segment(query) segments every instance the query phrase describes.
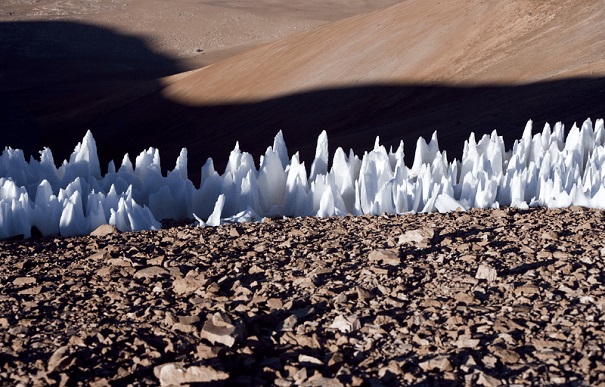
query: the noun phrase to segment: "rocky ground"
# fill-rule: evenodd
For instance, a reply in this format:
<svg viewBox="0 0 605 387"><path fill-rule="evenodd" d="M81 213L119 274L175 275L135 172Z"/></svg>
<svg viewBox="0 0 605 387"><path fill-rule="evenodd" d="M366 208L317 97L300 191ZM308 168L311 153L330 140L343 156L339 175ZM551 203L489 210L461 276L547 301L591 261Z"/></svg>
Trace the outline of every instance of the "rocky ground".
<svg viewBox="0 0 605 387"><path fill-rule="evenodd" d="M202 383L252 385L454 385L548 384L589 385L605 384L605 331L604 212L571 207L563 210L476 210L446 214L270 220L255 224L228 225L215 228L177 227L156 231L70 238L37 238L0 241L0 385L137 385Z"/></svg>

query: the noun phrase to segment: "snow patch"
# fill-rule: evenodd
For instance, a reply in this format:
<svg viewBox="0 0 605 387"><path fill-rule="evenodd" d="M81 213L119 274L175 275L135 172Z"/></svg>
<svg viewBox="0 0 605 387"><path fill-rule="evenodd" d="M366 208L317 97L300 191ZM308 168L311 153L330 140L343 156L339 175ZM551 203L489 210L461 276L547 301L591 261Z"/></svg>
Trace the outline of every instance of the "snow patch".
<svg viewBox="0 0 605 387"><path fill-rule="evenodd" d="M102 176L94 136L88 131L67 161L56 168L51 150L46 148L41 151L39 160L26 161L22 150L6 148L0 157L0 239L17 235L30 236L34 226L44 235L60 234L66 236L88 234L102 224L115 225L121 232L161 228L158 220L196 218L200 225L215 226L224 223L251 221L278 216L326 216L440 211L444 212L474 208L520 207L543 206L552 208L576 205L604 209L605 203L605 135L604 120L593 122L586 120L581 127L573 126L565 138L563 124L557 123L552 129L547 123L541 132L532 135L532 121L528 122L522 137L506 152L503 139L494 132L477 140L473 133L465 143L461 160L448 161L445 152L440 152L436 132L428 142L419 138L411 169L404 164L403 142L395 152L386 150L376 138L375 147L360 158L351 151L347 155L340 147L336 150L329 170L328 138L325 131L320 134L308 178L305 165L295 153L290 160L282 132L278 133L272 146L267 149L257 168L251 155L240 150L236 143L223 174L216 172L212 158L202 167L200 187L196 187L187 177L187 151L183 148L174 168L164 176L161 172L159 150L152 148L142 151L133 164L126 154L117 171L113 160L109 165L107 174Z"/></svg>

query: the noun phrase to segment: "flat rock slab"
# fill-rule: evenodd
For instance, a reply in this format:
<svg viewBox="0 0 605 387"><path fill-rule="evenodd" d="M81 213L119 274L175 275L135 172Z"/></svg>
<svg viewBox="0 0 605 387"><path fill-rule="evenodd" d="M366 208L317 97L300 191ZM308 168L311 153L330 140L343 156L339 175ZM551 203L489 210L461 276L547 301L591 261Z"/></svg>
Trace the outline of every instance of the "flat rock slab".
<svg viewBox="0 0 605 387"><path fill-rule="evenodd" d="M159 380L161 386L176 386L191 383L205 383L221 381L228 379L229 375L224 372L215 370L214 368L207 366L193 366L185 367L182 365L174 363L169 363L158 366L154 368L154 373Z"/></svg>
<svg viewBox="0 0 605 387"><path fill-rule="evenodd" d="M211 316L208 319L204 324L201 331L201 338L207 339L209 341L213 344L219 343L232 348L236 341L242 339L244 333L241 325L234 324L229 317L220 313L216 313Z"/></svg>
<svg viewBox="0 0 605 387"><path fill-rule="evenodd" d="M103 224L98 227L90 233L90 236L99 237L104 237L108 235L119 233L118 229L114 226L113 225Z"/></svg>
<svg viewBox="0 0 605 387"><path fill-rule="evenodd" d="M495 281L498 276L497 274L497 270L493 267L488 265L480 265L475 276L476 279L483 279L487 280L488 283Z"/></svg>
<svg viewBox="0 0 605 387"><path fill-rule="evenodd" d="M158 277L169 276L170 274L167 270L161 267L157 266L151 266L137 271L133 274L134 278L153 278Z"/></svg>
<svg viewBox="0 0 605 387"><path fill-rule="evenodd" d="M399 256L399 251L396 249L378 249L371 251L368 257L369 262L382 262L383 264L396 266L401 264L401 260Z"/></svg>

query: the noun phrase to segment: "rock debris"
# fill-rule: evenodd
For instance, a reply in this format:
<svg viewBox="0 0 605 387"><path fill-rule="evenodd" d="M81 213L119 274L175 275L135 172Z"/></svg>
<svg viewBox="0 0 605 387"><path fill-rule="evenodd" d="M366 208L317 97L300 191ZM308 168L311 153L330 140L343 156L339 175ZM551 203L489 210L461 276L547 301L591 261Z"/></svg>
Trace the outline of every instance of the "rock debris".
<svg viewBox="0 0 605 387"><path fill-rule="evenodd" d="M179 227L135 233L102 233L85 237L0 240L0 385L178 385L187 384L339 386L376 385L539 385L548 384L597 385L605 383L605 263L605 212L572 207L568 209L508 209L396 216L279 219L211 228Z"/></svg>

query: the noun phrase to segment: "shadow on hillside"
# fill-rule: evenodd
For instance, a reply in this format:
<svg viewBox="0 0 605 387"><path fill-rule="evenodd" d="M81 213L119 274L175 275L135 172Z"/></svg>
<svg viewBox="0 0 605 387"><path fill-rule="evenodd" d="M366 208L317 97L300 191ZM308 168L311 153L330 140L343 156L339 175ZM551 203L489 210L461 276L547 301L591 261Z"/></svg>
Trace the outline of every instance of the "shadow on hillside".
<svg viewBox="0 0 605 387"><path fill-rule="evenodd" d="M155 54L143 41L99 28L71 23L2 23L0 27L0 67L4 81L0 87L3 108L0 146L13 145L35 154L45 145L52 149L57 163L68 156L87 129L91 129L96 139L103 166L111 159L120 161L125 152L134 156L150 145L160 149L164 168L171 169L182 147L188 147L190 176L196 179L207 157L213 157L218 170L222 171L231 149L238 140L242 150L252 153L256 161L271 143L278 130L282 130L291 154L299 150L308 168L312 160L317 137L322 130L328 131L331 151L337 146L361 152L371 150L376 136L380 136L382 144L395 147L403 139L408 163L412 161L417 138L421 136L428 138L437 130L441 149L447 150L450 158L461 156L463 143L472 130L479 135L497 129L509 146L520 136L528 119L534 119L534 131L541 130L545 122L563 121L568 129L575 122L604 117L605 78L578 78L510 86L453 86L434 84L372 85L316 90L253 103L207 106L188 106L164 99L155 78L182 70L177 61ZM29 80L26 88L22 79Z"/></svg>
<svg viewBox="0 0 605 387"><path fill-rule="evenodd" d="M66 142L71 150L75 145L76 137L65 136L64 128L72 128L70 115L77 119L77 112L80 108L114 96L142 82L150 89L160 87L157 78L183 71L177 62L154 52L145 41L137 37L123 35L106 28L74 22L52 21L37 21L33 22L0 22L0 147L10 146L23 149L29 154L36 154L44 146L54 146ZM52 125L48 125L40 118L57 114L62 118ZM56 156L66 157L63 152L58 152Z"/></svg>
<svg viewBox="0 0 605 387"><path fill-rule="evenodd" d="M568 129L575 122L604 117L605 78L593 79L572 79L517 86L454 87L438 85L381 85L321 90L286 96L257 103L194 107L181 105L164 99L158 94L150 95L136 104L122 108L95 121L88 122L83 126L92 128L102 153L116 137L124 139L118 154L140 152L143 146L155 146L160 148L165 167L171 168L182 146L188 148L190 172L198 172L207 157L214 157L216 167L221 171L236 141L240 142L241 149L250 153L257 159L271 143L278 130L283 130L287 146L291 154L299 150L308 168L313 158L317 137L324 128L328 133L331 152L338 146L361 153L372 149L376 135L380 137L382 145L397 147L400 140L404 141L407 162L412 163L417 137L422 136L428 139L437 130L441 149L447 150L449 158L461 156L464 142L472 131L478 135L488 133L495 129L504 137L508 147L521 135L529 118L534 120L534 131L541 131L545 122L563 121ZM71 142L82 136L80 131Z"/></svg>

